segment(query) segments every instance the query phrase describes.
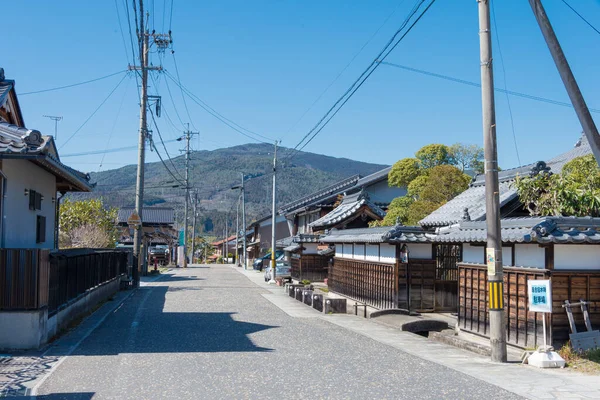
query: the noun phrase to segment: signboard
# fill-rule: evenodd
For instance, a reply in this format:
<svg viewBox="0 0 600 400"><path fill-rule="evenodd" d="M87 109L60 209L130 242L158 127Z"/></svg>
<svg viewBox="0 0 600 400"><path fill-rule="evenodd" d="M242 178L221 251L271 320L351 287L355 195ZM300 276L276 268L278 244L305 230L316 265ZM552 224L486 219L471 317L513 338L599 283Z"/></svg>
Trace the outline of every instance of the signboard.
<svg viewBox="0 0 600 400"><path fill-rule="evenodd" d="M179 236L178 241L179 246L184 246L184 230L180 230L179 232Z"/></svg>
<svg viewBox="0 0 600 400"><path fill-rule="evenodd" d="M128 225L131 227L137 228L137 227L141 226L141 220L139 216L136 212L133 212L130 216L127 221Z"/></svg>
<svg viewBox="0 0 600 400"><path fill-rule="evenodd" d="M528 299L529 311L537 312L552 313L552 298L550 280L528 280Z"/></svg>
<svg viewBox="0 0 600 400"><path fill-rule="evenodd" d="M488 271L488 275L494 275L496 272L495 262L496 262L495 252L495 248L486 248L486 260Z"/></svg>

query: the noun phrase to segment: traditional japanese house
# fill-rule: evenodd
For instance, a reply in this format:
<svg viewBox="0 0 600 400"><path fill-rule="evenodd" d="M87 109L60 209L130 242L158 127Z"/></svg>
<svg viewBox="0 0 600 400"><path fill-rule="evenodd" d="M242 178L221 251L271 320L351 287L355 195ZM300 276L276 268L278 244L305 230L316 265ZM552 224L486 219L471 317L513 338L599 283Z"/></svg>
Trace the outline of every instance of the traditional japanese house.
<svg viewBox="0 0 600 400"><path fill-rule="evenodd" d="M253 235L252 242L257 244L255 246L256 251L253 251L254 258L266 255L270 250L272 246L271 244L272 238L272 216L268 215L252 223L248 228L254 230ZM278 215L276 218L276 222L275 226L276 230L276 241L290 236L290 233L286 218L284 216Z"/></svg>

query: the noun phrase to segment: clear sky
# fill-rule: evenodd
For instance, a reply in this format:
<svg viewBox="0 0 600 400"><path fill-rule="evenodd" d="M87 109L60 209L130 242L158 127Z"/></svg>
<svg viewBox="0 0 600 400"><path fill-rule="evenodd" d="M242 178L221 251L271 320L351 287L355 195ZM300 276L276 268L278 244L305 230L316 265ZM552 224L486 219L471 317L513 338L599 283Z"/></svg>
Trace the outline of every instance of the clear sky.
<svg viewBox="0 0 600 400"><path fill-rule="evenodd" d="M174 0L172 18L173 46L182 84L216 110L242 126L271 138L283 138L282 146L293 147L358 76L390 38L414 4L414 0L341 1L222 0L218 1ZM334 119L305 150L364 161L391 164L430 143L482 143L480 89L381 65ZM16 80L17 94L81 82L127 69L132 58L124 0L80 1L71 0L53 1L32 0L3 2L2 9L5 44L0 62L8 78ZM66 158L69 154L137 145L139 109L135 79L130 74L82 129L65 143L125 76L121 74L76 88L19 96L27 127L52 135L55 123L42 115L57 115L65 118L59 123L58 144L64 162L83 171L110 169L136 162L137 150ZM477 1L438 0L386 61L479 83L479 51ZM569 100L526 0L495 1L497 27L492 31L499 37L508 89L566 102ZM522 164L546 159L573 146L582 131L573 109L511 96L515 134ZM559 0L544 0L544 4L589 106L600 109L600 81L598 77L600 37ZM163 107L173 124L164 115L157 121L165 141L180 137L183 123L190 122L201 134L194 144L194 149L212 149L250 142L247 138L229 128L187 99L191 120L187 114L178 87L169 83L175 107L168 93L164 74L155 73L149 93L162 95ZM500 165L505 168L518 165L505 95L496 92L498 137ZM145 0L152 30L169 31L171 0ZM581 13L600 29L600 2L596 0L567 0ZM505 87L498 42L493 36L496 87ZM162 57L153 52L150 60L176 76L173 58L169 51ZM296 122L371 37L360 54L308 113ZM179 155L180 142L166 143L170 155ZM158 161L156 153L149 153L148 161Z"/></svg>

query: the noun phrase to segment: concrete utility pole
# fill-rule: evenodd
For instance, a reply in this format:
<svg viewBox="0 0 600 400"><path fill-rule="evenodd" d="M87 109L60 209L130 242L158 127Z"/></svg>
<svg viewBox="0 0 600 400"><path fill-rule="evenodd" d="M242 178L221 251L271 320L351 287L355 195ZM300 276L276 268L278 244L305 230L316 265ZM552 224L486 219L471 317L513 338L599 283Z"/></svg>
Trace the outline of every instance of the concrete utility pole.
<svg viewBox="0 0 600 400"><path fill-rule="evenodd" d="M189 181L189 164L191 151L190 150L190 140L192 135L198 135L198 132L191 132L189 129L189 123L188 125L188 129L185 133L186 145L186 149L184 150L186 155L185 160L185 200L184 223L184 254L183 267L186 268L188 263L187 260L188 251L187 240L189 236L188 233L188 228L189 224L188 222L189 200L189 192L190 188ZM176 139L181 140L182 138Z"/></svg>
<svg viewBox="0 0 600 400"><path fill-rule="evenodd" d="M238 267L240 265L239 260L239 249L238 251L239 245L239 216L240 202L240 198L238 197L237 211L236 214L236 231L235 252L235 262Z"/></svg>
<svg viewBox="0 0 600 400"><path fill-rule="evenodd" d="M197 190L194 191L194 196L193 213L194 213L193 217L192 238L192 253L191 260L193 264L193 259L195 252L196 229L197 209Z"/></svg>
<svg viewBox="0 0 600 400"><path fill-rule="evenodd" d="M134 247L133 251L134 255L137 259L138 264L137 268L138 272L135 286L139 285L139 274L142 263L141 256L141 245L143 233L143 202L144 180L145 144L147 133L147 124L146 120L147 102L148 57L148 38L144 26L143 0L139 0L140 10L140 27L138 33L138 39L140 43L140 64L142 83L140 97L140 124L138 146L138 160L136 182L135 207L135 212L139 217L141 222L140 225L135 227L134 234Z"/></svg>
<svg viewBox="0 0 600 400"><path fill-rule="evenodd" d="M486 258L488 270L490 333L491 356L493 362L507 362L506 333L506 327L504 318L503 295L503 272L501 231L499 205L499 191L497 153L495 112L490 19L489 0L478 0L479 18L480 55L482 100L485 176L487 239Z"/></svg>
<svg viewBox="0 0 600 400"><path fill-rule="evenodd" d="M272 210L272 226L271 261L271 279L269 280L269 284L273 284L276 283L276 223L276 178L277 156L277 140L274 146L273 173L273 177Z"/></svg>
<svg viewBox="0 0 600 400"><path fill-rule="evenodd" d="M546 13L542 5L540 0L528 0L532 9L537 22L540 28L571 101L597 162L600 166L600 137L596 126L585 101L560 45Z"/></svg>
<svg viewBox="0 0 600 400"><path fill-rule="evenodd" d="M247 243L246 226L245 203L245 196L244 179L245 181L244 173L241 173L242 181L241 185L242 205L242 218L243 252L243 259L244 269L247 270Z"/></svg>
<svg viewBox="0 0 600 400"><path fill-rule="evenodd" d="M227 216L226 214L225 225L225 237L224 250L225 248L224 257L224 265L226 258L228 261L228 233L227 220Z"/></svg>

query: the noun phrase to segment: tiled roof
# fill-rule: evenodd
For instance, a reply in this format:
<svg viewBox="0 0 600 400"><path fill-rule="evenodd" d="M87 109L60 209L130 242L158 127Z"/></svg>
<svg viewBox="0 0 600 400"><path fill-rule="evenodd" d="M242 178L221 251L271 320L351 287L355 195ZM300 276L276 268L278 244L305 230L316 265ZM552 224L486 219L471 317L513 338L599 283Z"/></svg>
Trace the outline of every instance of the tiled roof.
<svg viewBox="0 0 600 400"><path fill-rule="evenodd" d="M14 85L14 81L10 80L3 80L1 76L0 79L0 107L3 106L6 101L8 97L9 92L10 92Z"/></svg>
<svg viewBox="0 0 600 400"><path fill-rule="evenodd" d="M477 174L469 188L444 205L433 212L419 222L423 227L433 227L450 225L461 221L466 209L471 220L476 221L485 219L485 177ZM548 168L551 173L559 173L566 163L578 157L590 154L591 150L586 139L583 136L574 148L546 162L539 162L518 168L499 171L500 203L501 208L512 200L517 199L518 195L514 183L517 176L524 176L533 175Z"/></svg>
<svg viewBox="0 0 600 400"><path fill-rule="evenodd" d="M163 207L144 207L142 210L142 218L143 224L174 224L175 216L175 211L173 208ZM135 207L124 207L119 209L117 219L119 223L127 223L128 219L134 211Z"/></svg>
<svg viewBox="0 0 600 400"><path fill-rule="evenodd" d="M293 239L293 243L318 243L322 237L322 235L316 234L298 234L291 239Z"/></svg>
<svg viewBox="0 0 600 400"><path fill-rule="evenodd" d="M326 243L381 243L385 242L386 235L392 230L392 227L386 227L361 228L355 229L344 229L342 230L332 229L329 234L321 239L321 242Z"/></svg>
<svg viewBox="0 0 600 400"><path fill-rule="evenodd" d="M346 195L340 205L327 214L313 222L309 225L314 229L321 230L333 227L347 221L350 221L358 217L363 213L371 214L369 215L377 220L383 219L385 216L385 212L370 200L368 194L362 191L351 195Z"/></svg>
<svg viewBox="0 0 600 400"><path fill-rule="evenodd" d="M356 184L356 188L362 188L386 179L388 178L388 175L392 167L390 166L374 173L366 176L358 180Z"/></svg>
<svg viewBox="0 0 600 400"><path fill-rule="evenodd" d="M292 245L294 237L292 236L290 236L276 241L276 248L284 248L288 246Z"/></svg>
<svg viewBox="0 0 600 400"><path fill-rule="evenodd" d="M509 218L501 220L501 231L502 241L506 243L525 243L534 242L542 244L549 243L561 244L566 243L580 244L585 243L600 243L600 218L582 217L524 217L522 218ZM486 221L466 221L449 227L439 228L436 234L427 235L433 242L486 242L487 238Z"/></svg>
<svg viewBox="0 0 600 400"><path fill-rule="evenodd" d="M317 253L322 256L330 256L334 254L335 254L335 249L330 247L327 248L322 250L318 250Z"/></svg>
<svg viewBox="0 0 600 400"><path fill-rule="evenodd" d="M293 252L297 251L301 249L301 245L297 244L293 244L288 246L284 248L283 249L283 250L289 252Z"/></svg>
<svg viewBox="0 0 600 400"><path fill-rule="evenodd" d="M279 214L286 214L290 212L309 205L314 202L320 200L329 196L336 195L353 186L357 183L360 178L360 175L355 175L335 183L334 184L299 199L293 201L280 207Z"/></svg>
<svg viewBox="0 0 600 400"><path fill-rule="evenodd" d="M89 182L90 176L63 164L58 157L52 154L54 150L53 139L49 136L42 136L39 131L20 127L6 122L0 121L0 158L17 158L28 159L44 168L56 176L61 178L70 185L72 190L74 186L79 190L86 191L90 191L92 186Z"/></svg>

